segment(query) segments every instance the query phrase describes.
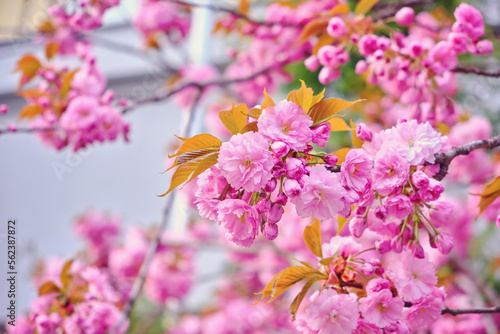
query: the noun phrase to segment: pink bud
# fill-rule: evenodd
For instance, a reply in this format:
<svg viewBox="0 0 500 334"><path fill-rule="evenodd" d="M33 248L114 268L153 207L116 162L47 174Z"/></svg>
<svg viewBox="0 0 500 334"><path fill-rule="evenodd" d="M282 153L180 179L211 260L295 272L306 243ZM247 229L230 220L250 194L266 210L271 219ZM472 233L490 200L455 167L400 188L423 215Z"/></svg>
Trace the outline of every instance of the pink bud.
<svg viewBox="0 0 500 334"><path fill-rule="evenodd" d="M381 205L376 208L375 213L376 217L384 221L386 219L387 213L387 208L383 205Z"/></svg>
<svg viewBox="0 0 500 334"><path fill-rule="evenodd" d="M316 71L319 67L320 64L319 63L318 57L315 55L313 55L304 60L304 64L307 69L312 72Z"/></svg>
<svg viewBox="0 0 500 334"><path fill-rule="evenodd" d="M275 201L275 203L283 206L286 205L288 197L287 199L287 196L283 193L279 193Z"/></svg>
<svg viewBox="0 0 500 334"><path fill-rule="evenodd" d="M391 240L391 249L396 253L401 253L402 251L403 246L402 244L402 240L398 235Z"/></svg>
<svg viewBox="0 0 500 334"><path fill-rule="evenodd" d="M268 215L268 222L273 223L278 223L281 219L284 212L284 210L282 206L278 204L273 204L270 209Z"/></svg>
<svg viewBox="0 0 500 334"><path fill-rule="evenodd" d="M7 113L9 108L8 105L3 104L1 105L0 106L0 114L5 114Z"/></svg>
<svg viewBox="0 0 500 334"><path fill-rule="evenodd" d="M391 240L389 239L380 239L375 242L375 248L382 254L389 252L391 249Z"/></svg>
<svg viewBox="0 0 500 334"><path fill-rule="evenodd" d="M329 35L335 38L337 38L341 37L347 33L347 27L344 21L339 17L334 17L329 20L328 25L326 30Z"/></svg>
<svg viewBox="0 0 500 334"><path fill-rule="evenodd" d="M272 193L276 188L277 184L277 180L274 178L272 178L266 185L264 189L264 191L268 193Z"/></svg>
<svg viewBox="0 0 500 334"><path fill-rule="evenodd" d="M356 65L355 69L355 73L359 75L365 72L368 68L368 63L364 60L359 60Z"/></svg>
<svg viewBox="0 0 500 334"><path fill-rule="evenodd" d="M330 138L331 128L331 123L327 122L325 122L313 128L312 129L312 130L314 134L312 141L313 143L318 145L322 147L325 147Z"/></svg>
<svg viewBox="0 0 500 334"><path fill-rule="evenodd" d="M274 178L279 178L283 177L286 173L285 165L284 162L278 159L275 162L275 164L272 169L272 171L271 171Z"/></svg>
<svg viewBox="0 0 500 334"><path fill-rule="evenodd" d="M410 245L410 250L411 248L412 253L416 258L421 259L425 258L425 253L422 247L419 242L415 242Z"/></svg>
<svg viewBox="0 0 500 334"><path fill-rule="evenodd" d="M448 41L452 46L454 50L457 54L463 54L467 52L469 43L469 38L467 34L460 32L453 32L448 35Z"/></svg>
<svg viewBox="0 0 500 334"><path fill-rule="evenodd" d="M269 212L269 211L271 208L271 203L270 201L266 199L263 199L259 201L255 206L256 209L259 214L263 214Z"/></svg>
<svg viewBox="0 0 500 334"><path fill-rule="evenodd" d="M17 132L17 125L15 123L11 123L10 125L9 123L7 127L8 131L13 132Z"/></svg>
<svg viewBox="0 0 500 334"><path fill-rule="evenodd" d="M372 133L371 131L365 123L360 123L356 128L356 134L358 138L364 141L371 141L372 139Z"/></svg>
<svg viewBox="0 0 500 334"><path fill-rule="evenodd" d="M420 171L417 171L412 174L411 179L413 185L419 189L426 188L429 186L430 179L429 178L424 172Z"/></svg>
<svg viewBox="0 0 500 334"><path fill-rule="evenodd" d="M287 158L285 164L286 173L289 178L296 179L296 180L301 179L305 172L304 165L305 167L305 162L302 160L298 158Z"/></svg>
<svg viewBox="0 0 500 334"><path fill-rule="evenodd" d="M403 7L396 13L395 18L396 23L402 26L408 26L412 24L414 20L414 11L412 8L408 7Z"/></svg>
<svg viewBox="0 0 500 334"><path fill-rule="evenodd" d="M313 146L308 144L307 147L303 152L303 153L307 153L306 154L313 150L314 148Z"/></svg>
<svg viewBox="0 0 500 334"><path fill-rule="evenodd" d="M278 235L278 228L277 224L273 223L266 223L263 228L263 231L262 231L265 237L269 240L275 240Z"/></svg>
<svg viewBox="0 0 500 334"><path fill-rule="evenodd" d="M366 276L370 276L374 274L375 270L375 267L371 264L367 262L364 262L359 268L362 274Z"/></svg>
<svg viewBox="0 0 500 334"><path fill-rule="evenodd" d="M500 227L500 215L499 215L496 220L496 224L499 229Z"/></svg>
<svg viewBox="0 0 500 334"><path fill-rule="evenodd" d="M293 179L286 179L283 185L283 189L286 195L291 198L295 197L301 194L302 190L302 188L298 181Z"/></svg>
<svg viewBox="0 0 500 334"><path fill-rule="evenodd" d="M341 72L342 73L340 68L337 68L323 67L320 72L318 76L318 80L319 80L321 84L325 85L337 79L341 76Z"/></svg>
<svg viewBox="0 0 500 334"><path fill-rule="evenodd" d="M361 237L363 233L366 228L366 223L363 217L361 216L354 216L349 222L349 230L352 236L356 237L357 238Z"/></svg>
<svg viewBox="0 0 500 334"><path fill-rule="evenodd" d="M278 141L271 143L271 149L277 158L281 158L287 155L289 151L289 148L287 144L283 142L279 141Z"/></svg>
<svg viewBox="0 0 500 334"><path fill-rule="evenodd" d="M493 45L491 41L487 40L480 40L476 45L476 46L478 53L484 55L489 54L493 52Z"/></svg>
<svg viewBox="0 0 500 334"><path fill-rule="evenodd" d="M449 234L444 233L439 233L435 239L436 245L436 246L440 253L444 255L448 255L454 246L453 239Z"/></svg>
<svg viewBox="0 0 500 334"><path fill-rule="evenodd" d="M327 155L322 156L323 161L327 164L331 166L334 166L338 161L338 157L334 155L330 154L325 154Z"/></svg>

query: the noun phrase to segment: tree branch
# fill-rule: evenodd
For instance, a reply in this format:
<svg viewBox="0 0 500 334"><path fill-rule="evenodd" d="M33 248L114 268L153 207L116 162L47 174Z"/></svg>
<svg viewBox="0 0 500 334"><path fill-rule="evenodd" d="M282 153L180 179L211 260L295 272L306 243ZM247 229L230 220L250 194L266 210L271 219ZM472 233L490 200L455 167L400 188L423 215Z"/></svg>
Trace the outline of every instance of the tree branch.
<svg viewBox="0 0 500 334"><path fill-rule="evenodd" d="M403 7L414 7L427 4L431 4L435 1L429 0L409 0L405 1L392 3L378 3L374 6L373 10L374 14L373 16L374 20L383 20L393 16Z"/></svg>
<svg viewBox="0 0 500 334"><path fill-rule="evenodd" d="M440 164L440 171L433 177L440 182L447 174L449 166L452 160L456 157L462 155L467 155L471 152L477 149L492 149L500 146L500 135L494 137L487 140L482 140L476 141L463 145L454 147L449 151L445 153L438 153L434 155L436 159L434 164Z"/></svg>
<svg viewBox="0 0 500 334"><path fill-rule="evenodd" d="M487 72L475 67L471 67L459 66L452 71L456 73L472 74L489 77L500 77L500 70L499 70L492 72Z"/></svg>
<svg viewBox="0 0 500 334"><path fill-rule="evenodd" d="M441 314L449 314L453 316L455 316L463 314L485 314L500 313L500 306L496 306L498 307L480 308L459 309L451 309L447 308L447 307L443 309Z"/></svg>

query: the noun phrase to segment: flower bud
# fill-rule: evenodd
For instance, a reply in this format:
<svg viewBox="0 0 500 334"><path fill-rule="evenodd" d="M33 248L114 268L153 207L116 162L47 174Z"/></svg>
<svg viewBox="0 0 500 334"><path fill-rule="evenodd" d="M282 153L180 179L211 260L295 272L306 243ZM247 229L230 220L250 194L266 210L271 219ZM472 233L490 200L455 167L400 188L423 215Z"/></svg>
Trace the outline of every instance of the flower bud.
<svg viewBox="0 0 500 334"><path fill-rule="evenodd" d="M350 220L349 225L349 230L352 236L353 236L357 238L361 237L363 233L366 228L366 223L363 217L361 216L355 216Z"/></svg>
<svg viewBox="0 0 500 334"><path fill-rule="evenodd" d="M298 181L293 179L289 179L285 180L283 185L283 189L286 195L291 198L295 197L301 194L302 190L302 188Z"/></svg>
<svg viewBox="0 0 500 334"><path fill-rule="evenodd" d="M375 248L382 254L389 252L391 249L391 240L389 239L380 239L375 242Z"/></svg>
<svg viewBox="0 0 500 334"><path fill-rule="evenodd" d="M347 27L343 19L337 16L336 16L334 17L333 17L329 20L328 25L326 31L329 35L335 38L337 38L341 37L347 33Z"/></svg>
<svg viewBox="0 0 500 334"><path fill-rule="evenodd" d="M412 8L408 7L403 7L396 13L395 18L396 23L402 26L409 26L413 23L414 19L414 11Z"/></svg>
<svg viewBox="0 0 500 334"><path fill-rule="evenodd" d="M8 105L3 104L1 105L0 106L0 114L5 114L7 113L9 108Z"/></svg>
<svg viewBox="0 0 500 334"><path fill-rule="evenodd" d="M325 122L313 128L312 129L312 130L314 134L312 141L313 143L318 145L322 147L325 147L330 138L331 128L331 123L327 122Z"/></svg>
<svg viewBox="0 0 500 334"><path fill-rule="evenodd" d="M264 189L264 191L268 193L272 193L276 188L277 184L277 180L274 178L272 178L266 185Z"/></svg>
<svg viewBox="0 0 500 334"><path fill-rule="evenodd" d="M331 166L334 166L338 161L338 157L334 155L330 154L325 154L327 155L322 156L323 161L327 164Z"/></svg>
<svg viewBox="0 0 500 334"><path fill-rule="evenodd" d="M262 231L265 237L269 240L275 240L278 235L278 228L277 224L273 223L266 223L264 226Z"/></svg>
<svg viewBox="0 0 500 334"><path fill-rule="evenodd" d="M279 141L277 141L271 144L271 149L274 154L277 158L281 158L287 155L289 150L289 148L287 144L283 142Z"/></svg>
<svg viewBox="0 0 500 334"><path fill-rule="evenodd" d="M402 240L398 235L391 240L391 249L396 253L401 253L402 251L403 245Z"/></svg>
<svg viewBox="0 0 500 334"><path fill-rule="evenodd" d="M372 139L372 133L371 131L365 123L360 123L356 128L356 133L357 137L364 141L371 141Z"/></svg>
<svg viewBox="0 0 500 334"><path fill-rule="evenodd" d="M274 178L280 178L286 175L286 172L285 165L282 160L277 159L277 160L271 171Z"/></svg>
<svg viewBox="0 0 500 334"><path fill-rule="evenodd" d="M268 212L271 208L271 203L270 201L266 199L261 199L255 206L255 208L259 214L263 214Z"/></svg>
<svg viewBox="0 0 500 334"><path fill-rule="evenodd" d="M316 55L313 55L305 59L304 64L307 69L312 72L316 71L319 67L319 61Z"/></svg>
<svg viewBox="0 0 500 334"><path fill-rule="evenodd" d="M376 217L383 221L385 221L387 214L387 209L384 205L380 205L380 206L376 208L375 213Z"/></svg>
<svg viewBox="0 0 500 334"><path fill-rule="evenodd" d="M425 253L420 243L419 242L415 242L410 244L410 248L412 252L412 253L416 258L421 259L425 258Z"/></svg>
<svg viewBox="0 0 500 334"><path fill-rule="evenodd" d="M362 274L366 276L370 276L374 274L376 268L370 263L366 262L359 267L359 268Z"/></svg>
<svg viewBox="0 0 500 334"><path fill-rule="evenodd" d="M416 171L412 174L411 179L413 185L419 189L426 188L429 186L429 178L424 172L420 171Z"/></svg>
<svg viewBox="0 0 500 334"><path fill-rule="evenodd" d="M304 165L305 167L305 162L302 160L298 158L287 158L285 164L286 173L289 178L294 179L296 180L301 179L305 172Z"/></svg>
<svg viewBox="0 0 500 334"><path fill-rule="evenodd" d="M283 193L279 193L275 201L275 203L283 206L286 205L288 197L287 199L287 196Z"/></svg>
<svg viewBox="0 0 500 334"><path fill-rule="evenodd" d="M273 204L270 209L268 215L268 222L273 223L278 223L281 219L284 212L284 210L282 206L277 204Z"/></svg>
<svg viewBox="0 0 500 334"><path fill-rule="evenodd" d="M440 253L444 255L448 255L454 246L453 239L449 234L443 233L441 233L436 236L435 241L436 246Z"/></svg>

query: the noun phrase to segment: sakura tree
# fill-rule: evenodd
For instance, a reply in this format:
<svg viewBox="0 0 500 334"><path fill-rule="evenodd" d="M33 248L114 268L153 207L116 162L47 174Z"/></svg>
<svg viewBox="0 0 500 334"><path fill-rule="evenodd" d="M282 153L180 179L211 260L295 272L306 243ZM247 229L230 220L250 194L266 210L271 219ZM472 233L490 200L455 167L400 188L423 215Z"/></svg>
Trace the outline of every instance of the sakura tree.
<svg viewBox="0 0 500 334"><path fill-rule="evenodd" d="M19 113L19 121L0 130L0 136L23 132L35 135L50 149L78 151L90 145L126 139L131 126L126 114L147 104L173 99L187 114L185 126L176 135L176 147L170 151L165 178L172 178L166 193L163 220L157 228L147 229L138 226L122 231L121 218L93 211L79 215L74 224L76 235L86 241L85 250L69 259L48 259L32 279L39 292L28 314L18 318L14 326L7 325L7 333L420 333L496 333L500 327L500 287L498 283L498 254L479 254L480 243L500 225L500 182L498 158L499 136L493 136L495 122L479 110L469 110L464 103L463 78L500 76L494 52L497 37L474 4L445 1L409 0L400 2L329 0L220 3L167 0L142 0L132 22L144 43L127 52L155 56L167 78L162 89L135 100L114 96L94 54L92 32L102 27L103 16L120 4L120 0L78 0L78 6L52 5L46 22L39 26L33 40L45 46L45 60L28 53L18 60L19 92L27 104ZM224 41L227 62L222 65L172 64L164 53L181 49L191 32L193 8L205 8L217 14L212 38ZM203 249L217 249L227 256L225 270L217 275L218 288L204 290L212 302L187 308L195 288L208 279L197 274L196 258ZM185 233L176 233L166 227L179 194L187 198L189 216ZM204 113L207 128L199 135L192 129L196 111ZM70 68L61 61L70 57L80 65ZM482 233L476 225L494 226Z"/></svg>

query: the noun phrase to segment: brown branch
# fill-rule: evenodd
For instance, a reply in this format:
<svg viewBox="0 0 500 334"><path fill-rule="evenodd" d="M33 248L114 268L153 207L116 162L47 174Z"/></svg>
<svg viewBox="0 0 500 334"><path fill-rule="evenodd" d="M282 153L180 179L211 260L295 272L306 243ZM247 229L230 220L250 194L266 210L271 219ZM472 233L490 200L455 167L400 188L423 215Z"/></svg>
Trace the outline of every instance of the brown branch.
<svg viewBox="0 0 500 334"><path fill-rule="evenodd" d="M205 87L214 86L223 86L235 83L244 82L255 78L271 70L277 66L273 65L262 69L254 73L244 77L231 79L222 79L213 80L201 83L194 81L186 83L172 90L165 92L162 94L154 95L141 99L133 101L131 104L122 109L122 113L125 114L129 112L133 109L140 105L149 103L153 103L162 101L176 94L189 87L195 87L202 91Z"/></svg>
<svg viewBox="0 0 500 334"><path fill-rule="evenodd" d="M374 20L383 20L391 17L395 15L401 8L406 7L414 7L427 4L431 4L435 1L429 0L409 0L405 1L391 3L380 3L376 4L373 8L374 16L373 14Z"/></svg>
<svg viewBox="0 0 500 334"><path fill-rule="evenodd" d="M272 26L277 25L293 27L303 27L303 25L297 23L287 22L259 21L252 18L245 14L240 12L236 9L230 8L225 8L220 6L209 4L199 4L185 1L181 0L163 0L169 2L176 3L180 5L209 9L215 11L224 12L232 15L242 19L250 23L255 25Z"/></svg>
<svg viewBox="0 0 500 334"><path fill-rule="evenodd" d="M455 316L463 314L485 314L500 313L500 306L496 306L498 307L480 308L459 309L453 309L447 308L447 307L443 309L441 314L449 314L453 316Z"/></svg>
<svg viewBox="0 0 500 334"><path fill-rule="evenodd" d="M458 73L468 74L472 74L489 77L500 77L500 70L499 70L492 72L487 72L475 67L471 67L459 66L453 70L453 72Z"/></svg>
<svg viewBox="0 0 500 334"><path fill-rule="evenodd" d="M440 164L440 171L433 177L440 182L447 174L449 166L452 160L456 157L462 155L467 155L471 152L477 149L492 149L500 146L500 135L494 137L487 140L481 140L472 142L464 145L454 147L449 151L444 153L438 153L434 155L436 159L434 164ZM431 163L426 163L429 165Z"/></svg>

